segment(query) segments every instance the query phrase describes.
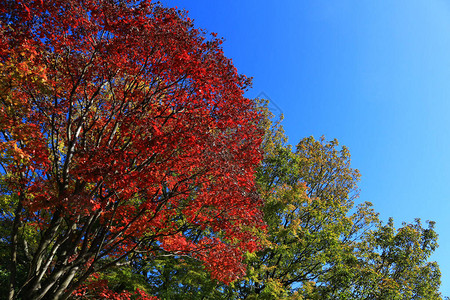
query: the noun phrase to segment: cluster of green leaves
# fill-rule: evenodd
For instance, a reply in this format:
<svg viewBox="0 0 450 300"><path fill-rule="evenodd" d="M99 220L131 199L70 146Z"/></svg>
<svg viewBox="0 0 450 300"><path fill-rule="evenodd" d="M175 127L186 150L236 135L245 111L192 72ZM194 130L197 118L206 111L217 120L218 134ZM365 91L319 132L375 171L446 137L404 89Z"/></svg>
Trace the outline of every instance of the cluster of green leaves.
<svg viewBox="0 0 450 300"><path fill-rule="evenodd" d="M340 276L345 280L335 281L333 275L321 286L314 290L315 299L323 299L325 294L328 298L361 299L443 299L439 293L440 279L440 271L436 262L426 262L437 246L437 237L433 222L428 222L428 228L423 228L420 220L416 219L414 223L410 224L403 223L402 227L396 230L392 218L384 225L378 223L376 228L365 233L363 238L356 244L352 253L352 261L332 274L339 276L339 272L344 271L344 276Z"/></svg>

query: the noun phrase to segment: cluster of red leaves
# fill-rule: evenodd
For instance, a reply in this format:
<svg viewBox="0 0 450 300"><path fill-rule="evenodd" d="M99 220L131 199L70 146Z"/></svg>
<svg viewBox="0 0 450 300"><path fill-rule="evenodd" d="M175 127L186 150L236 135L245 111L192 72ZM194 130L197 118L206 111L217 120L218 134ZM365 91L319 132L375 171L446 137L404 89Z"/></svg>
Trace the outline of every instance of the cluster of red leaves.
<svg viewBox="0 0 450 300"><path fill-rule="evenodd" d="M98 299L121 300L158 300L157 297L148 295L144 290L138 289L133 293L129 291L125 291L117 292L111 290L108 286L108 281L100 278L99 274L92 274L90 278L85 283L72 293L72 298L77 300L92 299Z"/></svg>
<svg viewBox="0 0 450 300"><path fill-rule="evenodd" d="M101 257L120 257L137 249L153 251L157 245L167 251L189 253L202 260L227 282L242 273L241 256L244 251L256 249L257 245L249 228L262 226L259 200L254 193L254 172L262 157L259 150L261 141L260 116L253 102L242 95L250 80L238 72L220 48L221 40L214 37L207 39L182 12L152 4L148 1L65 0L32 1L2 0L0 11L0 51L2 82L1 90L2 106L0 113L1 150L9 153L4 160L13 191L24 193L22 205L29 211L23 221L37 222L43 232L66 221L67 229L61 232L61 247L72 247L66 257L77 257L70 263L83 264L94 256L93 267ZM59 257L65 265L68 259Z"/></svg>
<svg viewBox="0 0 450 300"><path fill-rule="evenodd" d="M251 234L247 233L241 240L235 242L236 247L230 247L226 244L222 243L218 238L203 238L195 243L186 239L187 238L180 234L164 238L162 246L168 251L179 254L190 253L194 257L204 261L205 268L211 273L211 277L223 282L227 284L245 275L245 266L241 263L242 257L246 251L255 252L259 247L259 245Z"/></svg>

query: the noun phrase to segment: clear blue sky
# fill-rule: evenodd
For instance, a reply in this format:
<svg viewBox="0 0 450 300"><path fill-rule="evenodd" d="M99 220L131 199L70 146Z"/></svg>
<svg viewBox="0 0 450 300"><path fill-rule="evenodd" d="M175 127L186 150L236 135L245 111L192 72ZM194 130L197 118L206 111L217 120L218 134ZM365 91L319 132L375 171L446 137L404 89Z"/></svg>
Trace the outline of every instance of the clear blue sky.
<svg viewBox="0 0 450 300"><path fill-rule="evenodd" d="M419 0L375 1L371 0L255 1L167 0L165 4L187 9L196 26L218 34L226 39L224 46L226 55L232 59L239 72L254 77L253 88L247 93L247 97L256 97L263 91L285 114L284 126L291 144L296 144L301 138L311 135L317 137L324 135L329 139L336 138L350 149L353 167L359 169L362 175L360 201L371 201L383 219L393 217L399 227L403 221L413 222L414 218L436 221L440 247L432 258L440 264L442 275L442 293L450 296L450 132L450 2L442 0Z"/></svg>

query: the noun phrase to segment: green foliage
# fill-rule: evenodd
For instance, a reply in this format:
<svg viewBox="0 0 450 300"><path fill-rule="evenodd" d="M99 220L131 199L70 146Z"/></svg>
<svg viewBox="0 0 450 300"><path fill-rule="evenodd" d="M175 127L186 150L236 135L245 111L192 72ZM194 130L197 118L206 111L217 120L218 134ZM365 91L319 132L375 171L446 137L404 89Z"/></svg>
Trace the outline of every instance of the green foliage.
<svg viewBox="0 0 450 300"><path fill-rule="evenodd" d="M160 299L194 299L228 299L224 294L224 290L219 288L221 284L218 280L212 279L201 263L189 257L183 257L164 256L151 261L147 261L141 268L147 276L147 280L150 286L150 293L157 296Z"/></svg>
<svg viewBox="0 0 450 300"><path fill-rule="evenodd" d="M375 229L368 231L356 245L353 254L353 264L349 264L351 271L347 275L347 282L338 282L330 280L324 285L316 289L316 293L323 299L327 298L332 299L338 298L353 299L443 299L439 293L440 279L440 272L437 263L427 261L437 246L437 235L434 230L434 222L428 222L428 228L423 228L420 220L416 219L414 223L410 224L403 223L401 228L395 229L393 220L391 218L386 225L379 224Z"/></svg>
<svg viewBox="0 0 450 300"><path fill-rule="evenodd" d="M247 260L249 268L253 270L238 286L240 298L269 298L300 297L301 291L310 289L332 270L343 264L351 251L351 245L361 231L370 226L377 218L369 204L363 204L353 215L349 213L358 194L356 183L359 177L359 171L350 168L350 155L347 148L337 149L338 143L335 139L327 143L323 137L319 140L309 137L304 139L298 144L295 152L286 144L282 128L277 122L271 129L272 134L265 135L272 141L266 141L265 146L270 146L258 174L260 193L265 200L264 217L268 227L266 238L269 246Z"/></svg>

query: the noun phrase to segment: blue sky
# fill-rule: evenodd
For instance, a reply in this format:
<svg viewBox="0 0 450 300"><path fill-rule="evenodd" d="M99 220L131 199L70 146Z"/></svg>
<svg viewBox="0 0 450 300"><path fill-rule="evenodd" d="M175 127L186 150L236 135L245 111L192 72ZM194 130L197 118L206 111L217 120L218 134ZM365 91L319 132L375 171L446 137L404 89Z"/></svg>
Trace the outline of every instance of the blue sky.
<svg viewBox="0 0 450 300"><path fill-rule="evenodd" d="M432 258L440 264L442 275L442 293L450 296L450 217L450 87L450 2L437 0L419 0L375 1L371 0L255 1L166 0L165 4L187 9L196 25L225 38L224 49L227 56L232 59L240 73L254 77L253 87L246 95L253 98L264 92L281 109L285 117L283 124L291 144L295 144L303 137L325 135L327 139L336 138L350 149L353 167L359 169L362 175L360 201L371 201L384 220L392 216L399 227L403 221L412 222L417 218L436 221L440 247Z"/></svg>

